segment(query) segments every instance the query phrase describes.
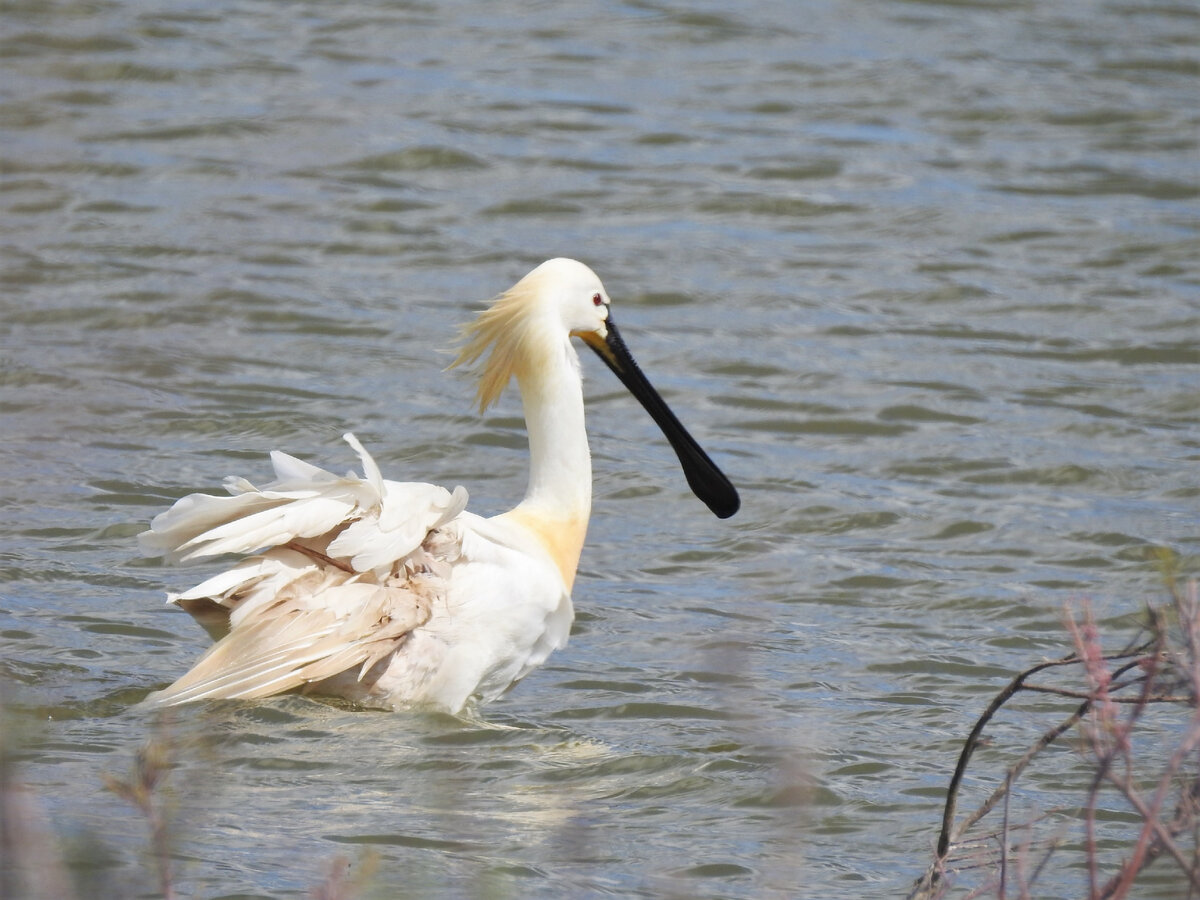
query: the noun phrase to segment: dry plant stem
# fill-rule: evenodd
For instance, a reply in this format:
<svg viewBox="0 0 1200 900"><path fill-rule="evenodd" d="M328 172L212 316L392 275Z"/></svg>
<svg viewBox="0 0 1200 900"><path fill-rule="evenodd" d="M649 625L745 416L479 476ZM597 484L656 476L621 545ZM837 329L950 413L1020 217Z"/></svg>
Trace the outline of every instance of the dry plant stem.
<svg viewBox="0 0 1200 900"><path fill-rule="evenodd" d="M936 854L937 860L944 860L949 852L954 817L956 812L958 790L965 775L967 766L977 746L983 730L1003 704L1019 691L1025 679L1043 669L1073 661L1073 656L1066 659L1043 663L1021 673L1012 680L1009 685L996 696L976 722L967 738L950 782Z"/></svg>
<svg viewBox="0 0 1200 900"><path fill-rule="evenodd" d="M1126 895L1135 877L1165 851L1174 858L1188 877L1191 889L1200 889L1200 872L1194 862L1188 861L1172 839L1186 829L1187 825L1179 822L1179 816L1168 826L1161 822L1153 809L1146 807L1135 793L1126 793L1126 796L1145 820L1142 834L1138 840L1133 857L1123 864L1120 871L1099 891L1093 895L1103 900ZM1200 796L1200 779L1194 781L1189 793L1194 805L1196 796ZM1194 817L1194 807L1190 813Z"/></svg>
<svg viewBox="0 0 1200 900"><path fill-rule="evenodd" d="M1011 785L1030 763L1047 747L1077 724L1090 706L1090 702L1084 702L1071 715L1055 726L1044 733L1034 745L1007 771L1005 779L982 804L955 829L952 839L963 834L988 814L1000 800L1005 798Z"/></svg>
<svg viewBox="0 0 1200 900"><path fill-rule="evenodd" d="M1187 734L1167 765L1154 796L1148 806L1127 777L1119 780L1110 778L1143 819L1143 828L1135 845L1133 855L1096 896L1103 897L1118 897L1127 893L1136 875L1164 852L1172 856L1189 878L1191 888L1200 890L1200 874L1194 861L1189 861L1173 839L1195 822L1196 802L1200 794L1200 778L1194 779L1190 787L1181 798L1174 820L1169 824L1163 823L1160 817L1162 805L1165 801L1172 783L1187 759L1200 745L1200 709L1194 715Z"/></svg>
<svg viewBox="0 0 1200 900"><path fill-rule="evenodd" d="M1010 771L1006 776L1004 784L1004 802L1000 848L1001 854L999 880L999 894L1000 900L1005 900L1006 895L1008 864L1008 842L1007 837L1009 830L1009 818L1012 776Z"/></svg>
<svg viewBox="0 0 1200 900"><path fill-rule="evenodd" d="M174 900L174 895L170 862L169 839L167 831L167 825L160 811L156 808L148 811L148 817L152 831L155 853L158 864L160 887L164 900Z"/></svg>
<svg viewBox="0 0 1200 900"><path fill-rule="evenodd" d="M1016 892L1024 899L1058 846L1054 841L1030 872L1029 847L1012 845L1009 799L1019 777L1046 748L1074 728L1079 728L1081 750L1089 760L1093 775L1082 809L1090 900L1120 900L1127 897L1138 874L1159 857L1170 856L1187 875L1191 900L1200 896L1200 774L1189 768L1200 760L1200 589L1194 580L1184 585L1172 578L1168 581L1181 634L1174 639L1172 622L1161 608L1148 607L1149 619L1137 639L1117 654L1104 654L1099 631L1089 609L1078 619L1068 608L1064 623L1075 642L1074 655L1036 665L1016 676L987 706L965 741L948 789L936 854L924 875L915 883L909 898L943 896L952 850L957 858L972 845L965 836L1003 800L1003 823L990 840L1000 839L997 879L973 893L996 891L1000 898ZM1082 700L1070 716L1044 733L1011 768L984 803L955 828L956 806L967 768L987 726L1006 702L1023 690ZM1139 790L1136 777L1138 766L1145 762L1135 751L1134 737L1145 731L1141 719L1153 703L1185 704L1193 710L1182 737L1151 791ZM1100 887L1098 873L1097 812L1105 785L1111 785L1142 819L1127 861ZM1087 687L1078 691L1030 682L1034 674L1065 665L1079 665ZM1173 819L1164 822L1163 809L1177 784L1182 788ZM1179 839L1190 833L1193 845L1185 852ZM955 872L971 868L955 864Z"/></svg>
<svg viewBox="0 0 1200 900"><path fill-rule="evenodd" d="M164 900L175 900L170 863L170 847L169 824L155 796L156 789L171 767L171 747L165 738L153 738L137 753L133 774L129 781L123 781L112 776L106 776L106 784L109 789L136 808L145 818L150 829L151 839L159 880L159 891Z"/></svg>
<svg viewBox="0 0 1200 900"><path fill-rule="evenodd" d="M1173 819L1165 828L1173 838L1190 829L1195 830L1200 823L1196 815L1200 810L1200 776L1197 776L1181 797ZM1194 857L1189 865L1181 861L1181 867L1188 873L1191 889L1200 889L1200 858ZM1146 867L1167 849L1157 835L1151 841L1143 860L1142 868ZM1112 878L1101 893L1102 898L1110 897L1123 875L1123 871Z"/></svg>
<svg viewBox="0 0 1200 900"><path fill-rule="evenodd" d="M1173 839L1179 835L1197 826L1197 810L1200 805L1200 777L1194 779L1177 806L1175 818L1168 824L1161 823L1153 809L1146 807L1135 794L1126 791L1126 796L1146 821L1136 846L1134 855L1122 865L1121 869L1094 895L1102 900L1125 896L1136 876L1165 852L1174 858L1188 878L1190 891L1200 890L1200 860L1186 858ZM1178 769L1172 766L1163 777L1169 782Z"/></svg>
<svg viewBox="0 0 1200 900"><path fill-rule="evenodd" d="M1109 697L1108 702L1124 705L1135 705L1145 703L1190 703L1192 699L1189 695L1167 694L1156 694L1144 699L1140 697ZM1025 684L1022 689L1030 692L1050 694L1072 699L1088 699L1090 695L1086 692L1034 684ZM1140 677L1129 681L1117 683L1110 687L1110 690L1121 690L1132 685L1141 683L1144 679Z"/></svg>
<svg viewBox="0 0 1200 900"><path fill-rule="evenodd" d="M1173 589L1173 598L1180 625L1187 658L1191 661L1190 676L1193 689L1200 690L1200 586L1193 580L1186 591L1180 590L1176 584Z"/></svg>
<svg viewBox="0 0 1200 900"><path fill-rule="evenodd" d="M1090 898L1098 897L1096 825L1096 810L1101 785L1108 780L1120 787L1130 783L1132 750L1130 738L1136 723L1144 710L1158 670L1166 638L1165 625L1160 615L1154 615L1154 638L1148 648L1150 652L1137 661L1144 664L1137 705L1132 706L1125 721L1119 721L1111 693L1122 671L1114 673L1108 669L1109 658L1104 655L1090 607L1085 607L1083 624L1079 623L1070 609L1066 611L1065 624L1075 643L1077 656L1083 664L1092 697L1089 722L1082 732L1097 765L1087 794L1084 821L1087 865ZM1124 778L1115 775L1113 769L1118 762L1124 762Z"/></svg>
<svg viewBox="0 0 1200 900"><path fill-rule="evenodd" d="M1085 734L1098 765L1089 794L1086 820L1091 898L1119 898L1127 895L1137 875L1166 851L1188 875L1190 890L1200 889L1200 872L1195 862L1188 860L1173 839L1190 826L1195 827L1196 792L1200 790L1200 779L1194 779L1189 789L1183 792L1171 825L1163 823L1160 816L1171 786L1189 758L1200 745L1200 709L1195 708L1195 695L1200 683L1200 660L1190 655L1186 669L1191 682L1193 715L1186 734L1166 766L1152 798L1148 803L1133 785L1131 736L1140 714L1157 698L1151 696L1152 687L1167 657L1167 624L1161 612L1153 611L1156 637L1152 651L1145 656L1141 695L1124 722L1118 721L1110 698L1105 696L1106 683L1111 686L1112 676L1089 665L1088 674L1098 700L1103 701ZM1129 859L1102 888L1097 888L1094 835L1095 807L1100 784L1106 780L1115 786L1142 818L1142 828ZM1192 601L1196 589L1193 582L1187 595L1175 589L1173 593L1187 653L1200 644L1196 634L1200 633L1200 606ZM1067 622L1083 658L1097 659L1093 630L1089 630L1090 618L1082 629L1070 618ZM1118 763L1123 764L1124 773L1114 771Z"/></svg>
<svg viewBox="0 0 1200 900"><path fill-rule="evenodd" d="M1031 877L1026 884L1030 885L1036 882L1052 856L1058 847L1058 842L1054 841L1050 845L1035 868ZM1028 897L1028 888L1023 889L1023 897Z"/></svg>
<svg viewBox="0 0 1200 900"><path fill-rule="evenodd" d="M938 859L944 860L949 850L954 830L953 822L956 811L958 791L970 760L977 746L983 730L1003 705L1016 694L1026 687L1025 683L1028 678L1047 669L1075 664L1080 661L1076 654L1060 659L1038 664L1020 673L992 701L976 722L965 743L949 786L936 855ZM1023 766L1038 752L1072 726L1087 710L1092 702L1088 698L1076 712L1063 723L1046 733L1017 766ZM1137 660L1118 669L1116 675L1120 675L1137 665L1147 644L1128 653L1121 654L1113 659L1136 656ZM1003 784L988 802L980 814L972 818L968 824L972 824L988 812L1003 795L1005 788Z"/></svg>
<svg viewBox="0 0 1200 900"><path fill-rule="evenodd" d="M979 743L983 731L1001 707L1022 690L1040 690L1037 686L1027 685L1027 680L1040 672L1053 668L1077 664L1082 661L1076 653L1060 659L1040 663L1018 674L992 701L974 725L964 745L949 786L936 853L933 862L911 892L910 897L932 896L934 888L941 882L952 843L991 811L1000 800L1004 799L1018 776L1044 749L1076 725L1092 706L1092 699L1086 694L1080 694L1085 700L1070 716L1044 733L1041 737L1008 772L1005 780L980 807L955 830L954 825L959 790L971 758ZM1155 642L1153 640L1110 657L1105 660L1131 659L1111 674L1114 681L1139 665ZM1111 685L1112 689L1119 689L1141 683L1145 692L1144 679L1139 678ZM1001 840L1007 841L1006 831Z"/></svg>
<svg viewBox="0 0 1200 900"><path fill-rule="evenodd" d="M1090 701L1083 703L1074 714L1044 734L1008 772L1005 780L987 799L956 831L952 826L956 811L958 791L970 759L977 745L982 730L1002 705L1018 691L1025 679L1047 668L1075 662L1074 656L1039 664L1020 674L995 698L975 724L963 747L948 789L937 850L931 864L909 894L909 898L932 897L935 887L941 882L952 841L955 836L960 836L989 813L999 801L1006 797L1010 786L1017 776L1036 756L1039 752L1072 727L1088 709ZM1007 837L1002 833L1000 838L1003 843Z"/></svg>

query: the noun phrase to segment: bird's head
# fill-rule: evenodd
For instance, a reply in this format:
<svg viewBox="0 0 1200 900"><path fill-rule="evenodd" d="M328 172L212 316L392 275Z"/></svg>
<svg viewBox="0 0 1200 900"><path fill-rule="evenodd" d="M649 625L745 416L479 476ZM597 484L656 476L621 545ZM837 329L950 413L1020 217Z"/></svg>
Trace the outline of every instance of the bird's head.
<svg viewBox="0 0 1200 900"><path fill-rule="evenodd" d="M481 411L494 404L510 380L546 366L549 354L566 354L577 366L577 359L569 348L569 336L578 337L589 345L646 409L662 429L679 458L691 488L722 519L735 514L740 504L737 491L681 424L638 367L613 322L608 295L598 277L585 265L572 259L558 258L540 264L497 299L463 330L464 344L452 366L474 363L487 354L481 366L478 396Z"/></svg>

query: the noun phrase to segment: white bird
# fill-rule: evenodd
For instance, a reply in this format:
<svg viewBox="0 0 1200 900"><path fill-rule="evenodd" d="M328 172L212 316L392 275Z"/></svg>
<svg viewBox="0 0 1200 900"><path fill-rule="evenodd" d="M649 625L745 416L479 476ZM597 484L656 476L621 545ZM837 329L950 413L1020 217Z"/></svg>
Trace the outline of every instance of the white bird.
<svg viewBox="0 0 1200 900"><path fill-rule="evenodd" d="M614 326L605 289L591 269L571 259L552 259L535 268L463 329L465 343L453 366L481 362L478 398L481 412L492 405L515 376L523 403L532 461L524 499L510 511L488 519L466 512L467 493L426 484L385 481L371 456L351 433L344 436L361 460L363 474L340 477L277 451L271 456L277 480L260 488L241 478L226 479L227 497L193 494L179 500L139 536L142 549L180 563L229 554L255 554L182 594L169 595L217 640L188 673L146 701L167 706L211 698L259 698L300 688L384 708L426 707L452 712L495 698L565 645L574 616L570 594L591 510L592 470L585 430L580 363L569 338L578 336L598 354L659 424L678 455L692 490L721 518L732 516L740 504L734 487L690 436L638 369Z"/></svg>

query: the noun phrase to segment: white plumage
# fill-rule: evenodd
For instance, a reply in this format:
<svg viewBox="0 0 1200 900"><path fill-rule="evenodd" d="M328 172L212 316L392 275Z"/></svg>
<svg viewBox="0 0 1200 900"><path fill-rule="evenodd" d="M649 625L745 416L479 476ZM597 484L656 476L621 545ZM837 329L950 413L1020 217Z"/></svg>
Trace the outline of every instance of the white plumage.
<svg viewBox="0 0 1200 900"><path fill-rule="evenodd" d="M181 679L146 699L168 706L210 698L256 698L302 688L388 708L420 706L452 711L498 696L566 643L573 617L570 593L591 508L591 468L586 439L579 362L569 338L574 334L590 344L665 429L693 488L720 517L734 514L737 493L676 420L636 367L612 325L605 290L590 268L568 259L545 262L493 302L465 332L467 342L455 365L483 360L479 392L481 409L491 404L515 376L524 402L531 452L530 485L522 502L509 512L487 519L466 512L466 490L384 480L375 462L352 434L344 436L360 458L363 473L339 476L280 452L271 453L276 479L260 488L241 478L226 479L227 497L191 494L157 517L139 539L144 550L183 563L232 554L255 554L169 600L191 613L217 641Z"/></svg>

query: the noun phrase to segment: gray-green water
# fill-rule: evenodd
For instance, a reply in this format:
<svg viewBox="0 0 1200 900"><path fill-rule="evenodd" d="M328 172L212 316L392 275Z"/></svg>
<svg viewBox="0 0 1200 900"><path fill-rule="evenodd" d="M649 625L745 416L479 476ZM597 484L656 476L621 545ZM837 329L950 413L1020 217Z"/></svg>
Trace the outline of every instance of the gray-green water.
<svg viewBox="0 0 1200 900"><path fill-rule="evenodd" d="M179 674L207 643L202 631L161 600L199 576L138 558L133 535L174 499L234 472L261 478L276 446L339 470L355 464L338 435L353 428L391 477L468 486L476 512L498 512L521 495L526 461L516 398L479 418L467 380L441 371L458 322L542 259L563 254L587 261L606 282L631 349L686 423L743 490L743 512L720 523L691 496L653 425L594 359L585 359L598 496L575 596L579 619L569 648L484 713L489 726L437 717L359 712L299 699L185 710L173 722L180 753L177 880L185 896L304 896L334 855L378 850L377 888L403 896L852 898L900 894L926 863L959 742L990 695L1026 664L1067 652L1061 606L1089 598L1119 643L1126 615L1162 592L1145 556L1149 544L1195 553L1200 509L1200 11L1185 2L524 2L9 2L0 9L0 506L0 664L25 743L20 771L67 842L99 835L108 845L110 890L150 889L142 822L102 788L104 773L123 774L154 721L131 704ZM990 774L1050 719L1002 731ZM1064 868L1042 888L1078 896L1081 871ZM1048 777L1034 808L1068 802ZM1146 896L1174 896L1169 877Z"/></svg>

